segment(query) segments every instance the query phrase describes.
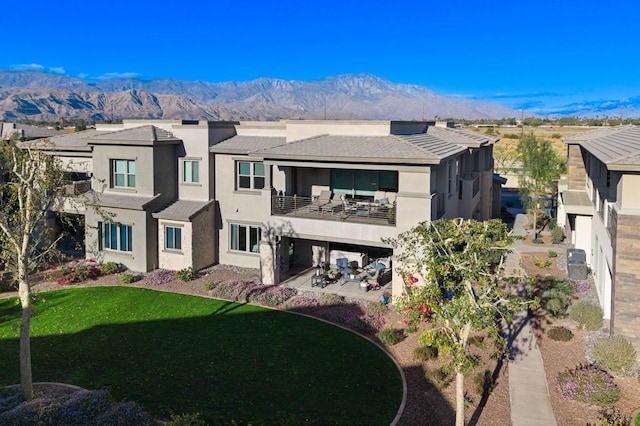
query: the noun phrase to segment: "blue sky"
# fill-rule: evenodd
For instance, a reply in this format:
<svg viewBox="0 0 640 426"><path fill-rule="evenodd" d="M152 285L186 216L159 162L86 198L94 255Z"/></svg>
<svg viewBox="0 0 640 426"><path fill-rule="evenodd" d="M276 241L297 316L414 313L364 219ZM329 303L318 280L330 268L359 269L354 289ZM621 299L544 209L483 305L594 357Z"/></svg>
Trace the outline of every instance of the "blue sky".
<svg viewBox="0 0 640 426"><path fill-rule="evenodd" d="M3 0L2 32L5 36L0 69L33 69L95 79L111 76L131 76L146 79L162 77L218 82L251 80L260 77L307 80L348 73L370 73L392 81L426 86L443 94L488 99L518 108L533 109L557 104L598 99L620 99L640 95L640 4L633 0L499 1L352 1L348 0L298 1L189 0L178 2L115 0L105 2L70 0Z"/></svg>

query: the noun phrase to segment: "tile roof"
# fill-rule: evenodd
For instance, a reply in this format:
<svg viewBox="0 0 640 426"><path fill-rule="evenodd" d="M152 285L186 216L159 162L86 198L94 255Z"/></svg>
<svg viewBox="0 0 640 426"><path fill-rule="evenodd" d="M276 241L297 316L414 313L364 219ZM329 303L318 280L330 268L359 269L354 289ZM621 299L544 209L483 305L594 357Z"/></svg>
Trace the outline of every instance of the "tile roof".
<svg viewBox="0 0 640 426"><path fill-rule="evenodd" d="M222 153L246 153L259 150L271 148L280 145L285 144L287 138L283 137L263 136L254 136L236 135L211 147L209 152Z"/></svg>
<svg viewBox="0 0 640 426"><path fill-rule="evenodd" d="M143 126L110 132L101 133L91 137L90 144L97 144L152 145L162 143L178 143L182 140L174 137L171 133L152 125L145 125Z"/></svg>
<svg viewBox="0 0 640 426"><path fill-rule="evenodd" d="M98 194L95 194L95 199L86 200L87 203L103 207L120 208L130 210L144 210L147 205L159 197L159 195L153 196L144 196L124 195L109 193L102 193Z"/></svg>
<svg viewBox="0 0 640 426"><path fill-rule="evenodd" d="M618 126L591 131L568 136L562 139L568 143L577 143L605 164L609 170L640 170L640 126Z"/></svg>
<svg viewBox="0 0 640 426"><path fill-rule="evenodd" d="M91 129L85 131L63 134L45 139L39 139L22 143L26 146L30 146L49 151L91 151L91 148L88 143L89 138L98 134L108 133L109 132L98 131Z"/></svg>
<svg viewBox="0 0 640 426"><path fill-rule="evenodd" d="M163 219L183 221L189 221L201 211L210 205L214 204L215 200L205 201L176 200L162 209L152 214L153 217L159 219Z"/></svg>
<svg viewBox="0 0 640 426"><path fill-rule="evenodd" d="M257 151L251 152L250 156L266 158L297 159L327 161L406 163L437 164L445 158L466 150L464 146L439 139L428 134L423 133L412 135L360 136L338 135L321 135Z"/></svg>

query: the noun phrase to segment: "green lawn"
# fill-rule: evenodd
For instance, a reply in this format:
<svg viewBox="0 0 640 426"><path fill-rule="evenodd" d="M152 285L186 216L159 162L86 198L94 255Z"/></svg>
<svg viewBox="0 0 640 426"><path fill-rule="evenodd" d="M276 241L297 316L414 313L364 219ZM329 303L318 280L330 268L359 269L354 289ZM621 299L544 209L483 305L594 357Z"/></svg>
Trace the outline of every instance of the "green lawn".
<svg viewBox="0 0 640 426"><path fill-rule="evenodd" d="M171 414L200 412L209 423L218 424L311 424L388 425L397 412L402 396L401 378L393 362L377 347L368 341L341 329L312 319L259 307L190 296L125 287L96 287L56 291L38 294L32 324L32 360L34 380L68 383L91 389L108 388L115 398L140 402L154 415L166 419ZM0 299L0 384L19 383L18 332L20 309L15 299Z"/></svg>

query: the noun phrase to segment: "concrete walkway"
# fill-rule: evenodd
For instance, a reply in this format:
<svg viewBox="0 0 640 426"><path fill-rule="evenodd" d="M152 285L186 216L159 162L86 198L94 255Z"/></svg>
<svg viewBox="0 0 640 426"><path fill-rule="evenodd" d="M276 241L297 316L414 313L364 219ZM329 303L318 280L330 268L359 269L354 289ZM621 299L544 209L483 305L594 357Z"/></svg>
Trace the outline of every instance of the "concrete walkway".
<svg viewBox="0 0 640 426"><path fill-rule="evenodd" d="M557 424L551 405L548 387L542 357L529 321L528 313L524 312L515 318L509 329L509 382L512 426L553 426ZM506 260L506 273L511 274L515 273L520 269L519 260L521 254L528 252L547 252L549 248L526 245L518 239L513 247L513 252L509 254ZM516 215L513 230L513 234L523 236L527 234L525 227L528 222L527 216L521 213Z"/></svg>

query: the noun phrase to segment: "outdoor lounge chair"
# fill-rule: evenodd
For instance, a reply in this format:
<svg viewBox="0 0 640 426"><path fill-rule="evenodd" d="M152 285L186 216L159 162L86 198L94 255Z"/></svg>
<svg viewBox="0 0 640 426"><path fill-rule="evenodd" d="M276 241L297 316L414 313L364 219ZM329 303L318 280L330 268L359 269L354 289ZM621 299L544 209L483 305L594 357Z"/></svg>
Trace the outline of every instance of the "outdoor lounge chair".
<svg viewBox="0 0 640 426"><path fill-rule="evenodd" d="M322 212L328 212L332 214L333 214L342 209L343 204L342 200L339 200L334 198L329 201L329 202L325 204L320 206L321 213Z"/></svg>
<svg viewBox="0 0 640 426"><path fill-rule="evenodd" d="M318 196L314 197L310 204L308 206L308 212L320 212L322 206L330 202L331 200L332 192L328 190L322 190Z"/></svg>
<svg viewBox="0 0 640 426"><path fill-rule="evenodd" d="M349 259L347 258L340 258L336 259L336 264L337 268L341 275L347 275L351 273L352 273L352 271L349 265Z"/></svg>

